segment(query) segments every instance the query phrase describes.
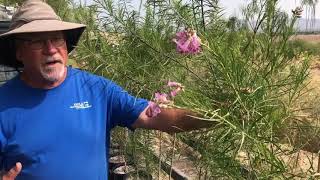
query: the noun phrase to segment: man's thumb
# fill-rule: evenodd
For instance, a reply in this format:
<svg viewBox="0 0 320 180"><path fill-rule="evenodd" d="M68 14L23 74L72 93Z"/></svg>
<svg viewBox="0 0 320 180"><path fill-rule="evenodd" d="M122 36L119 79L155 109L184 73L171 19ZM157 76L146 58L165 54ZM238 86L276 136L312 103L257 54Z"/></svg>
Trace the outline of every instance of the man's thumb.
<svg viewBox="0 0 320 180"><path fill-rule="evenodd" d="M14 180L21 171L22 169L22 164L19 162L18 161L15 165L15 167L11 168L10 171L8 171L5 175L4 173L3 180Z"/></svg>

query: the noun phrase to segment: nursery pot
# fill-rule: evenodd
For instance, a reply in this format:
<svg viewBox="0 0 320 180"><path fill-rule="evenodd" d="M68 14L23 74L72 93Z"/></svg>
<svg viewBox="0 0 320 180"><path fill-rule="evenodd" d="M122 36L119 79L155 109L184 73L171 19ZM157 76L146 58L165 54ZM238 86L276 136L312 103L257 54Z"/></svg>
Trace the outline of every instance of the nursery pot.
<svg viewBox="0 0 320 180"><path fill-rule="evenodd" d="M111 176L111 180L152 180L152 176L148 173L146 171L140 170L137 171L133 166L127 165L128 166L125 165L121 166L120 166L114 169Z"/></svg>
<svg viewBox="0 0 320 180"><path fill-rule="evenodd" d="M124 155L115 155L117 156L113 156L109 158L109 170L111 171L115 168L119 166L125 165L125 159Z"/></svg>
<svg viewBox="0 0 320 180"><path fill-rule="evenodd" d="M4 22L4 20L0 20L0 34L7 32L9 28L10 22L10 21L5 20Z"/></svg>
<svg viewBox="0 0 320 180"><path fill-rule="evenodd" d="M135 170L133 166L127 165L122 165L120 166L119 166L114 169L113 170L110 177L110 180L125 180L127 176L130 172L134 172Z"/></svg>

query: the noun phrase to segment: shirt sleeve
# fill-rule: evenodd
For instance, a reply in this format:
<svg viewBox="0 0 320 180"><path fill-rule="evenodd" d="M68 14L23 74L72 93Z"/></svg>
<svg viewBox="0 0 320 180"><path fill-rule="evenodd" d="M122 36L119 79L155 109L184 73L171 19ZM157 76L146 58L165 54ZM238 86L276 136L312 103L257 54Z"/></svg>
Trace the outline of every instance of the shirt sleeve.
<svg viewBox="0 0 320 180"><path fill-rule="evenodd" d="M131 128L131 126L138 118L140 114L148 105L148 101L144 99L135 97L131 95L126 91L124 89L117 85L112 82L108 82L108 100L109 115L111 128L112 128L118 125L119 126Z"/></svg>
<svg viewBox="0 0 320 180"><path fill-rule="evenodd" d="M4 147L6 143L6 139L4 133L2 123L0 118L0 171L4 170L4 161L3 163L4 157Z"/></svg>

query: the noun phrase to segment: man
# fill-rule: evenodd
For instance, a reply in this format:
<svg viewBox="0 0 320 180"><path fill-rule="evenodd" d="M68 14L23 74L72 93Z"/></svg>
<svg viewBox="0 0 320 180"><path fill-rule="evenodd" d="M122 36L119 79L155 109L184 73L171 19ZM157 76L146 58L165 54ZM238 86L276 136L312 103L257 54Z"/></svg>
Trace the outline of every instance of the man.
<svg viewBox="0 0 320 180"><path fill-rule="evenodd" d="M185 110L177 109L164 109L155 117L151 116L153 110L148 105L148 101L133 97L111 81L85 72L67 67L68 53L72 51L85 27L85 25L61 21L49 5L39 0L28 0L21 6L13 17L10 29L7 33L0 35L0 43L3 54L2 64L18 67L23 67L22 73L6 83L0 89L0 169L4 169L3 179L44 180L74 180L94 180L107 179L106 152L108 148L110 129L117 125L132 128L139 128L156 129L168 132L177 132L202 127L208 123L190 117Z"/></svg>

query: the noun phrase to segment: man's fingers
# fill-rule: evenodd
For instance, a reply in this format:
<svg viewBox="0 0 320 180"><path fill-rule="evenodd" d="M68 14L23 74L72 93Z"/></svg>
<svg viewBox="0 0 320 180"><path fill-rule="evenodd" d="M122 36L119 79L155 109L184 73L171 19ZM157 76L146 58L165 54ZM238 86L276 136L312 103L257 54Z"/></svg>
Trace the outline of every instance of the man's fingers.
<svg viewBox="0 0 320 180"><path fill-rule="evenodd" d="M146 112L146 114L148 117L152 117L152 110L150 106L149 106Z"/></svg>
<svg viewBox="0 0 320 180"><path fill-rule="evenodd" d="M8 171L8 172L4 174L3 179L4 180L14 180L21 171L22 167L22 164L19 162L17 162L15 166Z"/></svg>

